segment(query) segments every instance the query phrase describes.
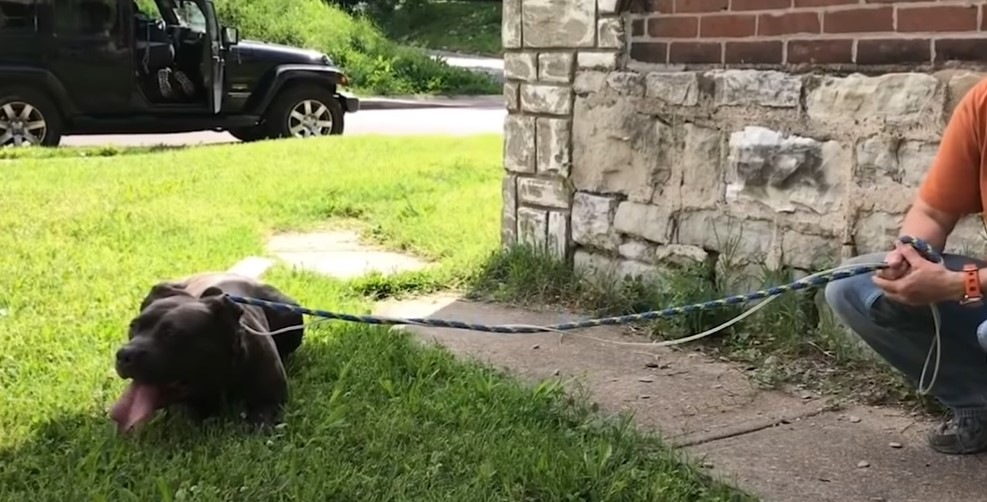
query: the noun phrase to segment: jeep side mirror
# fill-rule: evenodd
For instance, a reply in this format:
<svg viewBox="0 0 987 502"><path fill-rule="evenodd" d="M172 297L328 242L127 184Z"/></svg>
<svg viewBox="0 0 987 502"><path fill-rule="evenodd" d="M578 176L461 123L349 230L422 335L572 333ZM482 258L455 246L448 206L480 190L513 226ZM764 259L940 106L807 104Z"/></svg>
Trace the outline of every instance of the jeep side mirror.
<svg viewBox="0 0 987 502"><path fill-rule="evenodd" d="M230 46L235 45L239 42L239 33L237 28L233 27L223 27L222 32L223 39L224 45Z"/></svg>

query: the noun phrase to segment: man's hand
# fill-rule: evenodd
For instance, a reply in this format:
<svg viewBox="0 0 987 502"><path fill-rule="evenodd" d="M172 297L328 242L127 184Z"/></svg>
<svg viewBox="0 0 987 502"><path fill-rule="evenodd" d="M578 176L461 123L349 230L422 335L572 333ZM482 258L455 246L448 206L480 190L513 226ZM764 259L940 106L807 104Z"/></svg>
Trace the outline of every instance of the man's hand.
<svg viewBox="0 0 987 502"><path fill-rule="evenodd" d="M888 298L907 305L922 306L945 301L962 299L963 291L963 273L949 270L942 263L934 263L921 256L915 249L908 245L902 245L889 254L888 262L894 264L892 269L884 270L887 274L875 274L873 278L874 283L883 290ZM901 263L891 262L892 258L901 259Z"/></svg>
<svg viewBox="0 0 987 502"><path fill-rule="evenodd" d="M889 265L887 268L876 271L875 275L887 281L895 281L905 276L910 269L909 263L904 257L901 250L904 246L913 250L910 246L897 242L895 242L895 249L888 253L884 261Z"/></svg>

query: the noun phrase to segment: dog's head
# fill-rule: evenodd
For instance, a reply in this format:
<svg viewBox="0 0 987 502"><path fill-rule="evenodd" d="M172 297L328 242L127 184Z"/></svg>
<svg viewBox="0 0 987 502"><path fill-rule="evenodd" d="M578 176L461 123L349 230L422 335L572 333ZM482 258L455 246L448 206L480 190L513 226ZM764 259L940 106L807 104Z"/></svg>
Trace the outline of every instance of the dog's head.
<svg viewBox="0 0 987 502"><path fill-rule="evenodd" d="M153 412L201 388L221 386L243 353L243 332L240 322L243 311L239 305L226 299L218 288L209 288L198 298L175 286L161 284L154 287L142 304L141 312L130 322L128 341L116 352L116 370L120 377L133 380L110 414L124 431L150 417Z"/></svg>

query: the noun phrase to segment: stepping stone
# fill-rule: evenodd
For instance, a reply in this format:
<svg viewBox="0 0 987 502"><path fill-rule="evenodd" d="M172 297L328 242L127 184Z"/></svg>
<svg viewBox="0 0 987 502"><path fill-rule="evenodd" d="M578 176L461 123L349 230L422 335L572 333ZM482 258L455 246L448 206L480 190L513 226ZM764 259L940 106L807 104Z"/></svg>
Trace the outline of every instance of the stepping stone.
<svg viewBox="0 0 987 502"><path fill-rule="evenodd" d="M230 268L228 272L242 275L256 279L260 279L265 272L277 262L268 258L252 256L245 258Z"/></svg>
<svg viewBox="0 0 987 502"><path fill-rule="evenodd" d="M419 270L429 265L416 258L362 243L357 233L350 231L331 231L312 233L291 233L276 235L268 242L267 251L292 266L341 279L352 279L374 272L386 275L407 271Z"/></svg>

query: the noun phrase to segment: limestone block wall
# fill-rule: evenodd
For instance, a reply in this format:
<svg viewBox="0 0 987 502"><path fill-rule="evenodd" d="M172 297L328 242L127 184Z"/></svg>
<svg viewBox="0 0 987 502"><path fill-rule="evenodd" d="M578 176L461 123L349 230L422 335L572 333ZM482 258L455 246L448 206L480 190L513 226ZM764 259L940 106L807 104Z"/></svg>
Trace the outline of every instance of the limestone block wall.
<svg viewBox="0 0 987 502"><path fill-rule="evenodd" d="M742 0L508 0L504 1L505 93L508 111L504 131L504 180L503 243L539 243L578 266L609 267L634 275L664 263L714 259L727 253L780 266L812 270L850 255L887 249L936 150L941 133L954 105L980 78L987 58L986 1ZM950 250L987 254L987 244L979 218L969 217L949 242Z"/></svg>

